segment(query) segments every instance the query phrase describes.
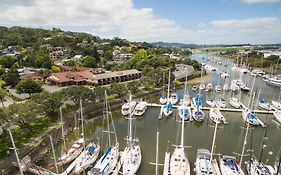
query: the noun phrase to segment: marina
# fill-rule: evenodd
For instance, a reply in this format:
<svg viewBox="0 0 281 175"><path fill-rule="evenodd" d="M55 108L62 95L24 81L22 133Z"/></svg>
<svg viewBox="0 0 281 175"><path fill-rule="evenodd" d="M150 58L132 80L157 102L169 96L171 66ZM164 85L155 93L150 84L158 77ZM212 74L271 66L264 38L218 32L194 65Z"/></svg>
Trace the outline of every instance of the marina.
<svg viewBox="0 0 281 175"><path fill-rule="evenodd" d="M240 102L242 108L234 108L229 103L229 99L235 95L232 91L221 90L220 92L215 92L211 91L201 91L202 105L201 110L203 110L206 116L202 122L192 121L185 122L185 126L180 123L176 109L180 107L178 104L172 105L173 113L168 117L162 117L160 121L158 117L164 105L159 103L159 99L160 95L147 99L147 108L139 108L147 110L140 116L134 116L132 123L134 135L132 136L138 138L141 149L141 163L137 174L142 174L151 175L155 174L155 167L148 164L155 159L155 134L157 130L160 132L159 143L159 164L164 164L164 166L158 166L159 174L167 175L171 173L169 167L171 163L170 158L174 151L174 147L170 143L178 143L182 140L181 146L184 150L186 156L190 164L190 173L194 174L195 163L198 149L203 148L211 151L214 128L214 124L209 118L209 112L212 107L208 107L206 103L207 98L215 95L215 100L222 98L226 101L226 108L218 108L227 121L227 125L221 125L217 127L216 142L213 146L214 158L212 161L214 171L219 172L219 165L221 161L233 160L231 156L238 160L241 158L235 154L241 152L244 141L245 129L242 129L247 125L242 118L242 113L248 104L249 98L246 92L241 93ZM281 143L279 138L281 138L280 125L275 119L273 114L274 110L267 110L256 107L258 102L254 99L252 111L260 120L262 127L256 126L252 147L257 157L261 147L264 127L267 127L268 136L267 147L264 151L263 162L274 165ZM127 116L123 116L120 109L112 112L119 144L120 150L124 150L127 144L127 140L124 140L128 131L128 117L130 110L132 114L137 102L132 105L124 106L122 111ZM277 98L271 93L279 93L279 89L266 84L261 78L257 77L255 91L261 89L260 97L266 98L269 103ZM100 137L104 129L102 125L97 125L95 120L85 122L85 136L86 143ZM56 172L55 168L47 166L55 160L48 158L40 162L40 167L37 165L32 165L30 171L36 171L40 170L40 173L44 175L56 175L49 171ZM204 82L205 84L210 83L215 87L219 77L221 88L226 80L221 79L220 75L212 71L208 82ZM122 170L121 166L126 160L125 152L121 151L118 164L113 171L113 174L117 174ZM70 145L73 141L77 140L77 133L73 132L66 136L66 144ZM74 163L59 167L59 174L62 174L71 168ZM190 97L197 97L200 87L194 92L191 86L187 87ZM246 161L241 162L242 169L246 174L246 167L245 163L249 158L247 150L243 159ZM177 99L183 99L184 89L176 89ZM101 150L104 150L106 139L100 139ZM62 143L55 148L58 155L60 151L64 147ZM206 57L206 53L201 54L194 54L193 57ZM251 78L249 73L244 81ZM184 139L179 138L183 131ZM195 109L191 102L190 109ZM246 150L251 146L247 143ZM230 79L233 74L230 73ZM102 151L100 155L105 154ZM221 156L225 154L230 156ZM272 152L275 154L268 154ZM169 92L167 97L169 98Z"/></svg>

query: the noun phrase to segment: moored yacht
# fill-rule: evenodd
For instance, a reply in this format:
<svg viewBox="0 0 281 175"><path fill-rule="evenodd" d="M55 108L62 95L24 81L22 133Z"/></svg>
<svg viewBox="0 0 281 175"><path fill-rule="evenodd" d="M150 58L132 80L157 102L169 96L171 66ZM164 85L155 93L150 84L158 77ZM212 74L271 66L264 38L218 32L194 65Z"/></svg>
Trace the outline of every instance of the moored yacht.
<svg viewBox="0 0 281 175"><path fill-rule="evenodd" d="M235 108L237 108L237 109L241 107L241 104L239 100L238 99L238 98L233 97L231 98L230 99L229 104Z"/></svg>
<svg viewBox="0 0 281 175"><path fill-rule="evenodd" d="M269 165L265 165L264 163L257 161L259 160L254 159L253 160L249 160L247 163L247 170L248 174L253 175L274 175L276 174L274 169L273 167Z"/></svg>
<svg viewBox="0 0 281 175"><path fill-rule="evenodd" d="M273 114L276 120L280 123L281 123L281 110L274 110Z"/></svg>
<svg viewBox="0 0 281 175"><path fill-rule="evenodd" d="M179 105L183 105L188 106L191 104L190 96L187 94L185 94L183 98L184 99L180 99Z"/></svg>
<svg viewBox="0 0 281 175"><path fill-rule="evenodd" d="M223 175L244 175L244 173L241 168L238 164L235 157L231 156L224 155L220 155L219 158L219 162L221 173Z"/></svg>
<svg viewBox="0 0 281 175"><path fill-rule="evenodd" d="M271 108L270 104L263 98L259 98L258 101L258 103L259 107L267 110L270 110Z"/></svg>
<svg viewBox="0 0 281 175"><path fill-rule="evenodd" d="M173 104L172 106L171 102L169 102L164 106L162 108L163 114L167 117L171 115L173 112Z"/></svg>
<svg viewBox="0 0 281 175"><path fill-rule="evenodd" d="M218 124L222 122L225 124L227 123L226 120L218 108L211 108L209 112L209 116L212 121Z"/></svg>
<svg viewBox="0 0 281 175"><path fill-rule="evenodd" d="M133 114L136 116L140 116L144 114L147 108L147 104L148 106L147 102L143 101L140 102L139 101L135 108Z"/></svg>
<svg viewBox="0 0 281 175"><path fill-rule="evenodd" d="M216 104L215 100L211 99L213 98L209 98L206 100L206 104L210 106L210 107L214 107Z"/></svg>
<svg viewBox="0 0 281 175"><path fill-rule="evenodd" d="M170 99L169 100L173 105L177 103L178 101L178 95L176 93L172 93Z"/></svg>
<svg viewBox="0 0 281 175"><path fill-rule="evenodd" d="M226 108L226 103L224 99L222 98L221 98L216 101L216 102L218 106L222 108Z"/></svg>
<svg viewBox="0 0 281 175"><path fill-rule="evenodd" d="M162 104L166 104L168 99L167 100L167 96L163 95L159 98L161 99L158 101Z"/></svg>
<svg viewBox="0 0 281 175"><path fill-rule="evenodd" d="M134 101L130 101L132 102L128 102L122 105L121 111L122 115L129 115L130 111L133 111L137 103Z"/></svg>
<svg viewBox="0 0 281 175"><path fill-rule="evenodd" d="M255 114L251 112L251 110L247 108L242 111L242 116L244 120L248 123L252 125L259 125L260 123L257 118Z"/></svg>
<svg viewBox="0 0 281 175"><path fill-rule="evenodd" d="M191 117L191 113L190 108L184 105L182 105L178 107L178 114L180 118L184 118L184 120L190 120L191 119L190 115Z"/></svg>
<svg viewBox="0 0 281 175"><path fill-rule="evenodd" d="M272 106L279 110L281 110L281 103L278 101L272 101Z"/></svg>
<svg viewBox="0 0 281 175"><path fill-rule="evenodd" d="M205 149L198 149L197 152L196 160L195 165L195 169L196 175L216 175L215 171L210 159L211 159L211 155L209 150Z"/></svg>

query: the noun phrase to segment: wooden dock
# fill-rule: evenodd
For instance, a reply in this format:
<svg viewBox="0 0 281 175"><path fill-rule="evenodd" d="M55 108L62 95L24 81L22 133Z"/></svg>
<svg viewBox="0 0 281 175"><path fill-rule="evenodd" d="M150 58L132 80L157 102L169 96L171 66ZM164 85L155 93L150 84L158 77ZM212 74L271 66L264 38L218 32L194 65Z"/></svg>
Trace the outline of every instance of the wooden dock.
<svg viewBox="0 0 281 175"><path fill-rule="evenodd" d="M227 112L242 112L243 110L244 109L229 108L220 108L220 111ZM253 113L266 114L273 114L273 111L265 110L253 110ZM160 108L164 105L153 103L148 103L148 106L153 107L160 107ZM200 109L205 110L209 110L212 108L210 107L203 107ZM180 106L178 105L173 105L173 108L177 108ZM195 107L192 105L190 106L188 106L192 109ZM245 105L241 104L243 108L245 108Z"/></svg>

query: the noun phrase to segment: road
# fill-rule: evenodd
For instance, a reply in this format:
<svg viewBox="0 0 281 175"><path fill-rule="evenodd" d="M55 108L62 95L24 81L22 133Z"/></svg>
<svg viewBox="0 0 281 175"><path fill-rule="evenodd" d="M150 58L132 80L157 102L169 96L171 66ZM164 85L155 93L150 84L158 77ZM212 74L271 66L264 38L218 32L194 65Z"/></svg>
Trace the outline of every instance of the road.
<svg viewBox="0 0 281 175"><path fill-rule="evenodd" d="M181 79L186 77L187 76L193 75L192 74L194 70L195 69L191 66L189 65L178 64L180 65L176 65L176 70L172 73L175 75L175 79Z"/></svg>

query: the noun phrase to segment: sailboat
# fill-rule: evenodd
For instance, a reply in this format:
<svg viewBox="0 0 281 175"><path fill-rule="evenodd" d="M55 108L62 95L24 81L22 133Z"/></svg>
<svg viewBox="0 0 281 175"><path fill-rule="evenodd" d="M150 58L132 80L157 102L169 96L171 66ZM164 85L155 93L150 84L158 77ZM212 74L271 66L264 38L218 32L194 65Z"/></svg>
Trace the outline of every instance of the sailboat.
<svg viewBox="0 0 281 175"><path fill-rule="evenodd" d="M170 174L173 175L190 175L190 165L188 160L185 154L184 149L184 118L182 118L181 129L181 143L180 145L176 145L176 147L171 157L170 162Z"/></svg>
<svg viewBox="0 0 281 175"><path fill-rule="evenodd" d="M211 162L211 154L209 150L205 149L198 149L197 152L196 160L195 165L195 169L196 175L216 175L214 168Z"/></svg>
<svg viewBox="0 0 281 175"><path fill-rule="evenodd" d="M166 95L165 94L165 89L164 91L165 85L165 73L163 73L163 89L162 96L161 96L159 101L160 101L161 104L166 104L167 100L168 100Z"/></svg>
<svg viewBox="0 0 281 175"><path fill-rule="evenodd" d="M60 166L68 163L72 161L82 152L84 143L84 139L82 138L80 138L73 143L67 150L66 147L66 146L64 134L63 119L62 114L62 110L60 107L60 115L62 127L61 126L62 132L62 136L64 144L64 149L66 149L62 155L58 158L57 165Z"/></svg>
<svg viewBox="0 0 281 175"><path fill-rule="evenodd" d="M177 103L178 101L178 95L176 93L172 93L169 101L172 103L170 104L174 104L173 105Z"/></svg>
<svg viewBox="0 0 281 175"><path fill-rule="evenodd" d="M184 92L182 100L181 98L179 104L182 105L188 106L192 103L191 102L189 95L187 91L187 77L186 75L185 81L185 85Z"/></svg>
<svg viewBox="0 0 281 175"><path fill-rule="evenodd" d="M233 156L224 155L220 155L219 158L219 162L221 173L223 175L244 175L244 173L241 168L237 162L235 157Z"/></svg>
<svg viewBox="0 0 281 175"><path fill-rule="evenodd" d="M78 174L90 167L96 160L98 157L100 150L100 145L93 142L92 142L87 145L87 146L83 151L76 159L76 164L74 168L74 173ZM84 131L84 126L82 106L82 99L80 102L81 121L83 140L85 140L84 137L85 136ZM85 143L84 146L85 148Z"/></svg>
<svg viewBox="0 0 281 175"><path fill-rule="evenodd" d="M258 101L258 103L259 107L267 110L270 110L271 108L270 104L263 98L259 98Z"/></svg>
<svg viewBox="0 0 281 175"><path fill-rule="evenodd" d="M93 168L89 171L88 170L88 175L109 175L115 167L117 164L119 157L119 144L117 140L117 137L113 120L111 112L110 113L107 99L107 94L105 90L105 109L104 113L107 121L107 131L103 131L108 133L108 147L104 154L97 162ZM112 123L113 133L115 136L115 143L113 146L111 143L111 136L112 132L110 131L110 127L109 116L112 121Z"/></svg>
<svg viewBox="0 0 281 175"><path fill-rule="evenodd" d="M125 115L129 115L129 111L133 111L136 105L137 105L136 101L130 101L132 102L128 102L122 105L121 110L122 115L127 116Z"/></svg>
<svg viewBox="0 0 281 175"><path fill-rule="evenodd" d="M276 120L280 123L281 123L281 110L276 110L278 109L274 110L273 114Z"/></svg>
<svg viewBox="0 0 281 175"><path fill-rule="evenodd" d="M132 111L130 111L129 118L129 128L128 135L126 139L127 141L127 145L123 153L124 157L124 161L122 165L122 167L121 174L126 175L135 175L139 168L140 167L142 158L140 145L139 143L139 139L135 138L133 138L132 123ZM131 94L130 96L130 102L131 100Z"/></svg>
<svg viewBox="0 0 281 175"><path fill-rule="evenodd" d="M185 105L182 105L178 107L178 114L180 118L184 118L184 120L191 120L191 115L190 108L189 107Z"/></svg>
<svg viewBox="0 0 281 175"><path fill-rule="evenodd" d="M170 103L170 98L169 98L166 105L165 105L161 107L161 111L163 112L164 116L168 117L169 116L173 113L173 106L171 102ZM170 72L169 70L169 75L168 86L167 97L169 97L170 89Z"/></svg>
<svg viewBox="0 0 281 175"><path fill-rule="evenodd" d="M214 122L219 124L219 123L223 122L225 124L227 123L226 120L220 111L219 108L215 107L212 107L210 110L209 115L210 119Z"/></svg>
<svg viewBox="0 0 281 175"><path fill-rule="evenodd" d="M229 104L235 108L237 108L237 109L241 107L241 104L239 100L237 99L239 98L231 97L229 103Z"/></svg>
<svg viewBox="0 0 281 175"><path fill-rule="evenodd" d="M272 101L272 106L279 110L281 110L281 103L278 101Z"/></svg>
<svg viewBox="0 0 281 175"><path fill-rule="evenodd" d="M223 98L219 98L221 99L218 99L216 103L217 103L218 106L222 108L226 108L226 103L224 99Z"/></svg>
<svg viewBox="0 0 281 175"><path fill-rule="evenodd" d="M206 100L206 104L211 107L214 107L216 104L215 100L214 100L211 98L207 98Z"/></svg>

